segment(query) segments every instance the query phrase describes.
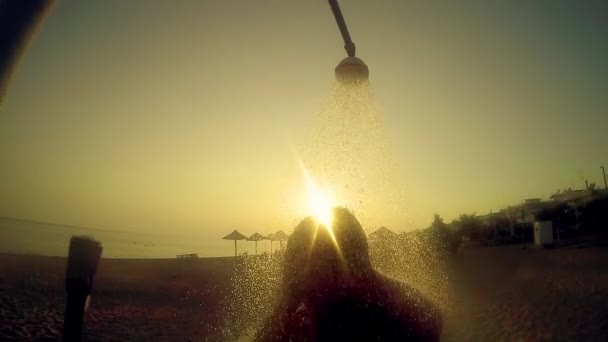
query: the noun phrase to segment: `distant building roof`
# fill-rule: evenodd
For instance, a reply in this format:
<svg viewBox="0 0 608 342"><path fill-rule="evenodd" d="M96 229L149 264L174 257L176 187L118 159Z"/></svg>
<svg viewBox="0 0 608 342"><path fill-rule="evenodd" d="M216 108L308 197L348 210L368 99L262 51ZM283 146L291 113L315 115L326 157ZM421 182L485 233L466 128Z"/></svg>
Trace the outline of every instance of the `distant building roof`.
<svg viewBox="0 0 608 342"><path fill-rule="evenodd" d="M561 192L558 192L550 196L554 201L563 202L580 201L590 197L594 194L594 190L590 188L586 189L578 189L574 190L568 189Z"/></svg>

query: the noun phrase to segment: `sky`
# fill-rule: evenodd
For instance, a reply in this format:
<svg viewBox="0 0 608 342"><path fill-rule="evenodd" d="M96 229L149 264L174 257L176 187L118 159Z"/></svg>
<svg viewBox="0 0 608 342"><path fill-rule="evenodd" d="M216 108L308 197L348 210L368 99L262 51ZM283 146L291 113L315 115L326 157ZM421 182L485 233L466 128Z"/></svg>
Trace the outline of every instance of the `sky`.
<svg viewBox="0 0 608 342"><path fill-rule="evenodd" d="M307 210L295 213L283 210L288 202L302 202L307 190L291 147L304 144L334 83L334 68L346 53L327 1L203 1L117 0L95 1L59 0L30 47L16 72L0 110L0 215L75 225L141 232L172 232L218 238L237 228L245 234L290 230ZM485 214L532 197L547 197L558 189L582 187L585 179L603 186L600 164L608 167L608 67L608 12L604 2L563 1L455 2L343 0L341 6L360 58L368 64L376 109L381 114L388 149L396 165L399 186L404 189L403 216L387 219L389 227L396 231L427 227L437 212L448 221L463 213Z"/></svg>

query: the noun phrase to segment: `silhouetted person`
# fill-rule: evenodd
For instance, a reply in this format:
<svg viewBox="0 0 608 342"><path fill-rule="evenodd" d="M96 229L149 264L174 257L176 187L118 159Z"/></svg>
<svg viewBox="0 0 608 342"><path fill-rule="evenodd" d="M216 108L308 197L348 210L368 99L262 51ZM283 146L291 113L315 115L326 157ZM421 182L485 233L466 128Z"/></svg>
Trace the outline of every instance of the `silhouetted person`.
<svg viewBox="0 0 608 342"><path fill-rule="evenodd" d="M334 212L333 237L329 230L318 226L314 219L306 218L298 225L289 240L286 248L282 294L275 311L257 335L258 341L393 341L416 340L434 341L439 340L442 324L439 309L417 291L401 283L381 275L372 268L369 258L366 235L355 217L347 209L335 208Z"/></svg>

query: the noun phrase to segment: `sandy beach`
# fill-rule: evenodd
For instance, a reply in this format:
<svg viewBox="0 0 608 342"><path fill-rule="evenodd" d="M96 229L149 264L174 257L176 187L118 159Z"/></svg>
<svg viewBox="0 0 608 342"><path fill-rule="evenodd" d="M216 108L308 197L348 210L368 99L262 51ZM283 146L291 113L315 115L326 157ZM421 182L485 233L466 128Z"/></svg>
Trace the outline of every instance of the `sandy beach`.
<svg viewBox="0 0 608 342"><path fill-rule="evenodd" d="M445 320L444 341L490 341L494 340L521 341L562 341L567 340L604 341L608 339L608 249L602 248L574 246L549 250L520 245L514 246L472 249L464 252L455 264L450 290L451 309Z"/></svg>
<svg viewBox="0 0 608 342"><path fill-rule="evenodd" d="M548 250L518 245L502 247L467 249L456 256L451 264L449 293L450 309L445 313L444 341L524 340L529 341L556 340L608 340L608 263L608 248L574 246ZM211 258L184 261L171 259L102 259L85 321L85 338L89 341L147 341L228 340L223 330L227 297L232 289L232 278L235 267L234 258ZM0 255L0 340L56 340L61 331L64 300L63 280L65 272L65 258L55 257L10 255Z"/></svg>
<svg viewBox="0 0 608 342"><path fill-rule="evenodd" d="M190 337L194 340L213 340L222 333L216 330L222 327L222 307L220 303L230 286L230 279L233 263L232 258L209 258L195 260L153 259L102 259L99 266L95 284L85 319L85 339L91 341L187 341ZM36 256L0 255L0 264L3 271L0 277L0 340L56 339L61 334L65 296L63 284L66 258Z"/></svg>

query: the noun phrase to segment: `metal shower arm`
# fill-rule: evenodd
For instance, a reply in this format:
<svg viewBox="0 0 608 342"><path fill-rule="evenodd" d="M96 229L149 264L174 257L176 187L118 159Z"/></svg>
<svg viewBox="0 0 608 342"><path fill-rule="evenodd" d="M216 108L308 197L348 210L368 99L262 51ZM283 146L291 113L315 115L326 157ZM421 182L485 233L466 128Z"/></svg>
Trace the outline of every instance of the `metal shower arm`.
<svg viewBox="0 0 608 342"><path fill-rule="evenodd" d="M335 19L340 31L345 44L344 47L349 57L355 57L356 48L354 43L351 38L343 16L337 0L328 0L333 13Z"/></svg>

